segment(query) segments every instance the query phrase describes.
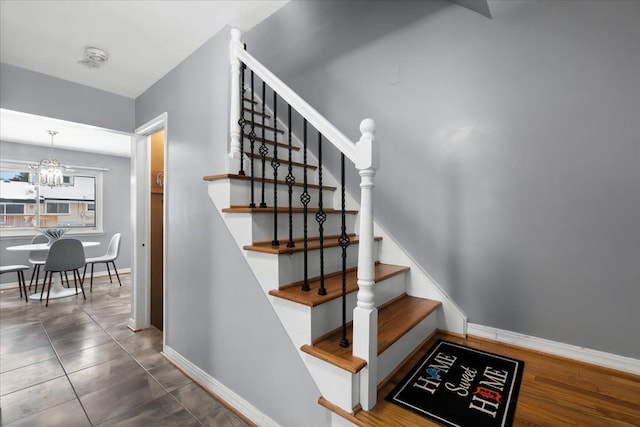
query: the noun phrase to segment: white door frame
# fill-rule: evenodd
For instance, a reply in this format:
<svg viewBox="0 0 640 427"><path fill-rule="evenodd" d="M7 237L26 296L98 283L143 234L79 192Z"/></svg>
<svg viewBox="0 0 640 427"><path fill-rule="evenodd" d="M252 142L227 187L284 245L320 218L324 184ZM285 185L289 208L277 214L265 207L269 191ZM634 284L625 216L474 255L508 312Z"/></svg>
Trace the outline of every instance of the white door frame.
<svg viewBox="0 0 640 427"><path fill-rule="evenodd" d="M167 154L168 114L165 112L136 129L132 138L131 161L131 195L133 243L132 254L133 254L132 269L131 316L127 327L135 331L150 327L150 199L150 135L164 129L164 167L166 171ZM166 268L166 221L163 221L163 283L165 283ZM164 349L164 332L166 328L166 312L165 286L163 286L163 351ZM163 214L166 219L166 200L163 204ZM166 192L166 179L164 184Z"/></svg>

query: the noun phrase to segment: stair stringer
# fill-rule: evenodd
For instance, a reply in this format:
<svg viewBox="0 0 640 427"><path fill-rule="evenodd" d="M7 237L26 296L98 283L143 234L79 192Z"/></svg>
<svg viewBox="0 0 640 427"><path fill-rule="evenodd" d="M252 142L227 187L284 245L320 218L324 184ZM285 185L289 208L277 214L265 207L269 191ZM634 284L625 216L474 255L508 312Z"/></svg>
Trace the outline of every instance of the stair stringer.
<svg viewBox="0 0 640 427"><path fill-rule="evenodd" d="M278 289L283 280L279 267L279 260L277 255L241 249L245 244L249 244L252 240L244 240L250 237L250 228L246 225L251 221L250 214L233 214L222 212L231 198L228 193L232 187L215 181L211 181L208 188L208 192L211 199L237 244L255 277L265 293L280 322L290 338L321 394L330 401L350 412L359 402L360 378L359 373L352 373L309 355L299 349L305 344L311 344L314 333L312 321L311 308L274 297L268 294L271 289ZM353 292L351 299L355 296Z"/></svg>
<svg viewBox="0 0 640 427"><path fill-rule="evenodd" d="M467 315L422 267L401 246L374 218L374 235L382 237L384 244L380 246L379 258L389 263L409 266L406 288L406 293L411 296L436 300L442 303L441 309L437 311L437 321L436 328L442 330L466 336L468 319ZM359 223L356 219L356 228Z"/></svg>

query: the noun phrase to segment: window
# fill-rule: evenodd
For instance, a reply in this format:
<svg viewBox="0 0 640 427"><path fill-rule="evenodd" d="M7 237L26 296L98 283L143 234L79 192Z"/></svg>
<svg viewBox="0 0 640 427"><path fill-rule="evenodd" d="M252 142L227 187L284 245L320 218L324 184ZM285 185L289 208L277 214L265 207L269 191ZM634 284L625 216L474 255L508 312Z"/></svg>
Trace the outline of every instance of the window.
<svg viewBox="0 0 640 427"><path fill-rule="evenodd" d="M36 228L57 227L62 227L85 232L92 231L101 231L102 197L102 172L96 171L78 171L72 176L64 178L67 185L58 187L37 186L28 183L28 169L24 164L14 165L2 163L0 167L0 234L5 235L18 235L31 234Z"/></svg>
<svg viewBox="0 0 640 427"><path fill-rule="evenodd" d="M46 207L46 213L49 214L55 213L64 214L69 214L69 203L61 202L53 202L47 201L45 205Z"/></svg>
<svg viewBox="0 0 640 427"><path fill-rule="evenodd" d="M25 205L23 204L11 203L0 203L0 213L5 214L24 214L25 209Z"/></svg>

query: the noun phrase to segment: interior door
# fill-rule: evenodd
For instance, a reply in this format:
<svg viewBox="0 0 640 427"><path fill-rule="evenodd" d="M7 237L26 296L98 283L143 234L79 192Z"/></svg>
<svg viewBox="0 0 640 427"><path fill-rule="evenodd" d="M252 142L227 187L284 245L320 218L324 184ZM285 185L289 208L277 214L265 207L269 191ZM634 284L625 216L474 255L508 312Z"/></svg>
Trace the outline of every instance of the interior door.
<svg viewBox="0 0 640 427"><path fill-rule="evenodd" d="M150 304L151 324L162 331L163 327L163 253L164 195L164 130L151 135L150 140L151 144L150 151L150 169L151 173L150 182Z"/></svg>

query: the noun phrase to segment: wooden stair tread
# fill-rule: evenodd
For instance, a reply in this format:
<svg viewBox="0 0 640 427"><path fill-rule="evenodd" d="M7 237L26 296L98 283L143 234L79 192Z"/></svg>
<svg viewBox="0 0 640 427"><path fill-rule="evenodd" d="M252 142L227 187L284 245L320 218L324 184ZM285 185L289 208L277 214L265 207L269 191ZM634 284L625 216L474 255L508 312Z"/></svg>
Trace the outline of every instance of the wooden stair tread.
<svg viewBox="0 0 640 427"><path fill-rule="evenodd" d="M221 212L236 213L273 213L273 207L262 208L256 207L252 208L244 205L237 206L232 206L228 208L223 208ZM340 214L342 211L331 208L324 208L323 211L327 214ZM292 213L300 214L304 212L304 209L300 207L292 207ZM278 213L288 213L288 207L279 206L277 209ZM308 213L315 213L319 211L319 208L307 208ZM356 214L359 212L356 210L346 210L345 213L348 214Z"/></svg>
<svg viewBox="0 0 640 427"><path fill-rule="evenodd" d="M407 332L439 307L442 302L410 296L404 294L378 308L378 356L387 349ZM305 352L352 373L356 373L366 365L365 361L352 355L352 348L353 326L351 322L347 325L346 335L351 345L345 349L339 346L342 335L342 329L340 328L315 341L312 345L305 345L300 349Z"/></svg>
<svg viewBox="0 0 640 427"><path fill-rule="evenodd" d="M273 141L273 140L266 138L265 137L264 142L264 143L268 145L276 145L279 147L283 148L288 149L289 147L287 143ZM250 145L249 134L245 133L244 133L242 137L246 138L246 143ZM255 142L261 142L264 140L260 136L256 136L255 138ZM294 151L299 151L300 147L294 145L290 148Z"/></svg>
<svg viewBox="0 0 640 427"><path fill-rule="evenodd" d="M387 303L379 308L378 337L378 355L383 352L426 317L442 305L440 301L433 300L405 295L403 295Z"/></svg>
<svg viewBox="0 0 640 427"><path fill-rule="evenodd" d="M243 111L249 113L251 113L252 111L251 108L243 107ZM255 111L253 113L256 115L261 116L263 116L263 114L261 112ZM264 115L265 118L270 119L271 117L270 115L265 113Z"/></svg>
<svg viewBox="0 0 640 427"><path fill-rule="evenodd" d="M256 153L252 154L249 152L245 151L245 155L249 157L253 157L255 159L261 159L262 157L261 155ZM300 167L304 167L304 163L292 161L291 165ZM315 165L311 165L307 164L307 169L310 169L315 170L319 168ZM279 159L279 161L283 164L289 164L289 161L285 159ZM273 158L274 157L266 156L265 159L270 163Z"/></svg>
<svg viewBox="0 0 640 427"><path fill-rule="evenodd" d="M226 179L245 180L250 181L252 177L245 175L232 174L226 173L228 174L223 174L204 176L202 180L208 181L212 181ZM330 191L334 191L338 188L335 187L322 185L322 189ZM307 184L308 188L313 188L318 189L320 185L314 184ZM278 180L277 183L282 186L287 187L286 182L282 180ZM273 184L275 181L270 178L265 178L264 182ZM259 177L254 177L254 181L259 183L263 181L263 179ZM293 184L296 187L303 187L305 184L297 182Z"/></svg>
<svg viewBox="0 0 640 427"><path fill-rule="evenodd" d="M279 134L283 134L286 132L282 129L277 129L277 131L274 127L267 125L261 125L263 124L256 122L248 121L244 124L250 128L251 126L249 125L253 124L254 127L258 127L263 128L263 127L267 130L271 131L271 132L275 131Z"/></svg>
<svg viewBox="0 0 640 427"><path fill-rule="evenodd" d="M329 275L325 275L325 280L324 284L327 291L327 295L318 295L317 291L320 287L320 278L318 277L309 280L310 291L302 291L302 287L303 281L293 283L283 286L280 289L268 291L270 295L312 307L317 306L328 301L341 297L342 293L342 272L336 272ZM375 268L375 282L377 283L396 275L409 270L409 267L388 264L376 263ZM346 292L350 293L358 290L357 279L357 268L347 269L346 280Z"/></svg>
<svg viewBox="0 0 640 427"><path fill-rule="evenodd" d="M252 243L254 244L242 246L244 250L267 253L279 255L286 254L291 254L304 251L303 238L298 238L294 240L295 247L287 247L287 241L285 240L280 241L280 245L276 247L272 246L272 241L256 242ZM340 236L338 235L331 235L327 236L324 236L324 248L336 247L339 246L338 240ZM308 237L307 242L308 250L316 250L320 249L320 244L319 237L316 236L312 237ZM351 245L359 243L359 238L354 234L348 234ZM374 237L374 240L381 240L381 237Z"/></svg>

